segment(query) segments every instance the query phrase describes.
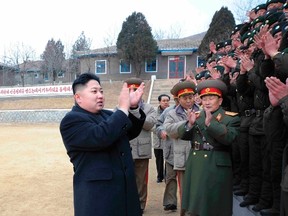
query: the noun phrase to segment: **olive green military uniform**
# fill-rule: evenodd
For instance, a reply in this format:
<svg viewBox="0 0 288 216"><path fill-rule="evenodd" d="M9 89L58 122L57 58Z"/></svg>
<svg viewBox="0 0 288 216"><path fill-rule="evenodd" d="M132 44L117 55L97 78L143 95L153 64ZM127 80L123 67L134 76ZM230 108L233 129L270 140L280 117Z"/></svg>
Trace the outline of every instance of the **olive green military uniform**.
<svg viewBox="0 0 288 216"><path fill-rule="evenodd" d="M187 123L182 124L178 130L180 137L185 140L191 140L192 146L189 156L186 163L186 169L184 178L182 200L182 209L193 215L208 216L231 216L233 203L232 192L232 172L231 149L231 145L238 134L238 129L240 125L240 119L237 115L237 113L228 112L219 107L216 111L212 113L213 117L208 128L205 124L206 114L204 110L200 111L200 115L190 129L186 127ZM203 81L203 86L206 81Z"/></svg>
<svg viewBox="0 0 288 216"><path fill-rule="evenodd" d="M196 124L191 130L187 131L186 132L185 125L182 125L178 132L182 134L183 138L192 139L194 148L190 152L186 165L186 170L184 180L182 200L182 208L188 212L205 216L217 215L222 216L232 216L232 169L231 156L229 151L229 147L238 133L236 128L239 127L240 121L238 116L234 117L227 115L223 109L219 108L213 115L215 118L213 121L209 127L205 127L205 111L202 111L199 118L197 119ZM208 143L215 148L209 151L205 150L196 150L198 144L203 144L203 138L201 134L206 138ZM220 117L221 116L219 122L216 118Z"/></svg>

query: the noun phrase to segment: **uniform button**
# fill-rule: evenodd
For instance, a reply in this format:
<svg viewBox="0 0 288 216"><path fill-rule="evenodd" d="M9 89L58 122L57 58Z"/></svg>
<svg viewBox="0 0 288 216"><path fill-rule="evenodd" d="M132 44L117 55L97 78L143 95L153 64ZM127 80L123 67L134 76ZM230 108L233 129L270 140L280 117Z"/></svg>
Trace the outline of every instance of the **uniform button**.
<svg viewBox="0 0 288 216"><path fill-rule="evenodd" d="M119 153L122 155L120 156L124 156L124 152Z"/></svg>
<svg viewBox="0 0 288 216"><path fill-rule="evenodd" d="M209 156L206 154L203 156L206 158Z"/></svg>
<svg viewBox="0 0 288 216"><path fill-rule="evenodd" d="M196 155L196 152L193 152L193 155Z"/></svg>

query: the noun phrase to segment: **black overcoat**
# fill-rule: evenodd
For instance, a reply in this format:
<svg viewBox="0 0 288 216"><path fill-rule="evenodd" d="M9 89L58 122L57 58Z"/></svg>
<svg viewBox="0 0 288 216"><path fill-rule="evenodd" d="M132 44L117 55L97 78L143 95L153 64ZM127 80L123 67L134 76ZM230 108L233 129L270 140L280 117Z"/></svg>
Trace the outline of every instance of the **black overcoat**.
<svg viewBox="0 0 288 216"><path fill-rule="evenodd" d="M74 170L73 184L74 196L74 216L135 216L142 215L141 211L134 173L134 166L129 143L129 139L135 138L141 131L145 118L145 114L140 109L141 118L139 119L130 113L128 117L125 113L119 110L114 112L107 110L103 110L96 114L90 113L76 105L72 109L62 120L60 124L60 131L65 146Z"/></svg>

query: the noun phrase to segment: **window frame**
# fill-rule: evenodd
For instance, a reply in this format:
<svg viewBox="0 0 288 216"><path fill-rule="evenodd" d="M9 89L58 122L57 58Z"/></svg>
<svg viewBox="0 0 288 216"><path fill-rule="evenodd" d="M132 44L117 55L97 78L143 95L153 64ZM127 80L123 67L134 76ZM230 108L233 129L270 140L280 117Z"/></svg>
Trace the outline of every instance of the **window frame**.
<svg viewBox="0 0 288 216"><path fill-rule="evenodd" d="M103 74L107 74L107 60L103 59L104 60L95 60L95 73L96 75ZM97 68L98 62L101 63L99 62L104 62L104 65L105 69L104 67L104 72L100 71L102 72L99 72L97 71L98 67ZM101 64L102 66L103 64L103 63Z"/></svg>
<svg viewBox="0 0 288 216"><path fill-rule="evenodd" d="M148 70L148 66L148 62L149 60L145 60L145 72L148 73L157 73L158 69L158 59L156 58L152 60L149 61L152 63L150 64L149 65L151 65L155 62L155 70ZM154 66L150 66L152 67Z"/></svg>
<svg viewBox="0 0 288 216"><path fill-rule="evenodd" d="M123 61L125 60L121 59L120 58L119 66L119 70L120 74L129 74L130 73L131 75L132 71L131 63L127 62L127 63ZM122 68L123 63L122 65L123 62L128 66L129 63L129 71L124 71L123 73Z"/></svg>

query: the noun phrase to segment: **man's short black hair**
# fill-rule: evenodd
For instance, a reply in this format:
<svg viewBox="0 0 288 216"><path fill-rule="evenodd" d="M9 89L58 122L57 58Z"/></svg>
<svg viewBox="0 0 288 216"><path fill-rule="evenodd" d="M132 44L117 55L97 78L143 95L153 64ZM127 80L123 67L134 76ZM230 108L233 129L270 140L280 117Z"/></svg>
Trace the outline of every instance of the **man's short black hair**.
<svg viewBox="0 0 288 216"><path fill-rule="evenodd" d="M170 96L166 94L162 94L158 96L158 101L160 102L163 96L164 97L168 97L170 101Z"/></svg>
<svg viewBox="0 0 288 216"><path fill-rule="evenodd" d="M100 78L94 74L90 73L84 73L79 76L79 77L75 79L72 85L73 94L75 94L77 89L79 86L83 86L87 84L90 80L95 80L100 84L101 84L100 82Z"/></svg>

